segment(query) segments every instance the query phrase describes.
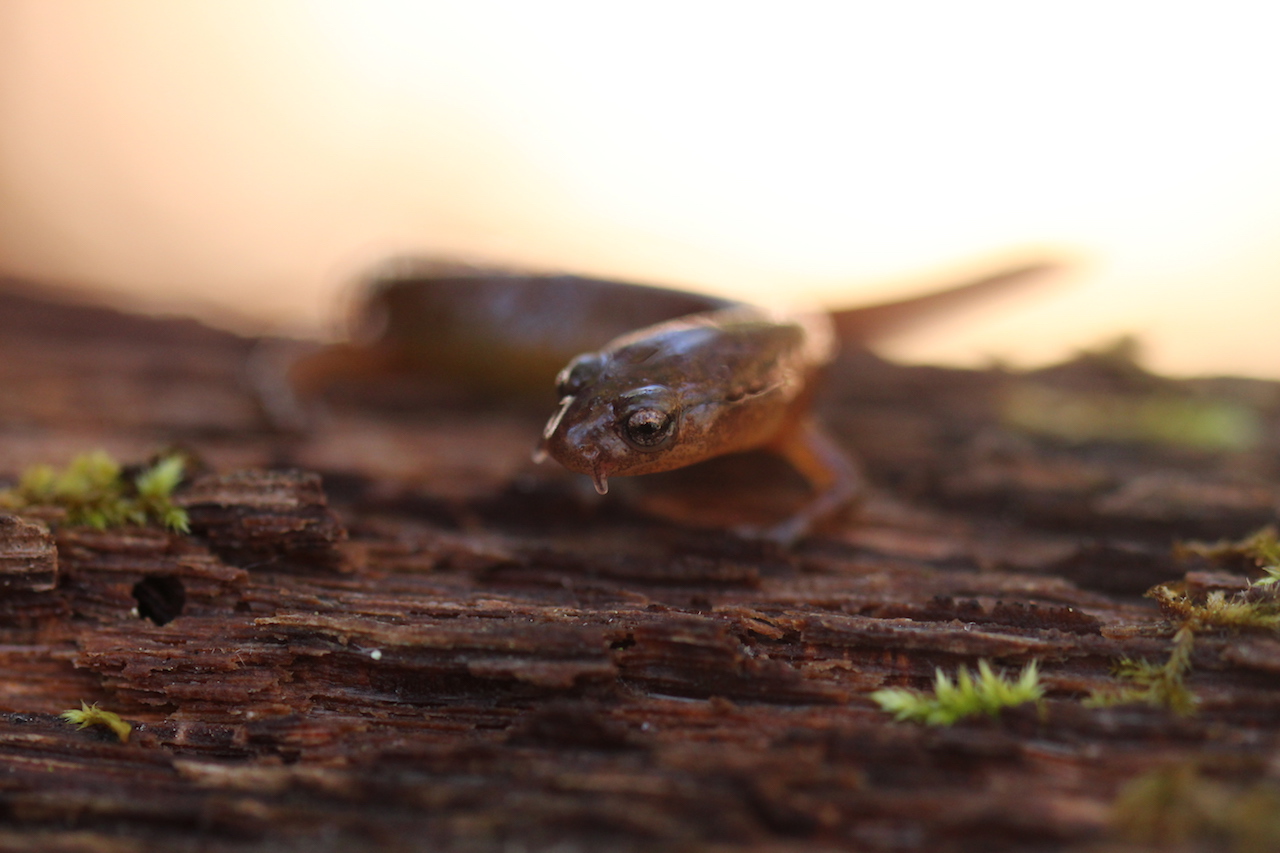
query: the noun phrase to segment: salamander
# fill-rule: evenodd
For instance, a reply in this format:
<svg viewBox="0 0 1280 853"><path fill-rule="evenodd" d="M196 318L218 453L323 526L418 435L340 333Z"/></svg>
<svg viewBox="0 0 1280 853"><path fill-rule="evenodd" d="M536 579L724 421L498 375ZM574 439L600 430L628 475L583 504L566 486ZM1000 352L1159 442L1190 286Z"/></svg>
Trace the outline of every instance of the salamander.
<svg viewBox="0 0 1280 853"><path fill-rule="evenodd" d="M830 313L786 314L720 298L662 288L569 276L543 276L449 266L385 272L373 286L358 320L353 344L331 348L294 369L295 386L305 393L333 376L392 368L462 378L473 388L487 387L505 395L554 390L559 401L534 452L535 461L552 458L569 470L590 476L599 494L607 493L609 478L667 471L730 453L761 449L782 456L812 487L813 499L780 525L752 532L787 544L851 503L862 490L857 464L810 414L815 384L841 344L863 344L908 324L1030 280L1053 265L1035 262L920 297Z"/></svg>

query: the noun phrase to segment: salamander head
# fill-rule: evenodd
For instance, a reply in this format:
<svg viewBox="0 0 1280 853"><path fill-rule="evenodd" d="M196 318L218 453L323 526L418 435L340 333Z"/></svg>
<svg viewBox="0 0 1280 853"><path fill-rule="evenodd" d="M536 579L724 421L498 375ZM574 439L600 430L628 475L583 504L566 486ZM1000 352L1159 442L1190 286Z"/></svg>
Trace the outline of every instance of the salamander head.
<svg viewBox="0 0 1280 853"><path fill-rule="evenodd" d="M570 470L590 475L598 492L606 493L608 476L653 473L688 464L680 450L688 448L687 441L700 433L698 421L682 408L678 394L667 385L638 381L616 365L608 352L579 355L557 377L558 408L547 423L535 460L550 456Z"/></svg>

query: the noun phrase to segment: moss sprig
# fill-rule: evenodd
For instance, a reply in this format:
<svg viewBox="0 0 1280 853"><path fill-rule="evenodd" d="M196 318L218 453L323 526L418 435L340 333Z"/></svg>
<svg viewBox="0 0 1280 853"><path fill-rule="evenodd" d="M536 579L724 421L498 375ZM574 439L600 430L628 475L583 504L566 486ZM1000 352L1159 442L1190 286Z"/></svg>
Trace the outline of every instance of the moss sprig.
<svg viewBox="0 0 1280 853"><path fill-rule="evenodd" d="M1114 673L1129 684L1120 689L1095 692L1085 703L1097 707L1132 702L1141 702L1164 707L1184 715L1194 713L1198 700L1184 681L1191 668L1191 656L1197 634L1214 630L1279 632L1280 628L1280 566L1262 565L1267 577L1250 583L1245 590L1228 595L1220 590L1211 591L1200 601L1172 584L1157 585L1147 592L1176 626L1169 658L1162 664L1147 661L1121 660ZM1280 556L1274 532L1263 531L1249 547L1261 563ZM1238 544L1224 547L1238 548Z"/></svg>
<svg viewBox="0 0 1280 853"><path fill-rule="evenodd" d="M1280 534L1274 526L1268 525L1239 540L1226 540L1213 543L1193 542L1178 543L1174 552L1175 557L1195 556L1216 561L1244 558L1251 561L1264 572L1264 577L1254 582L1254 586L1268 586L1280 581Z"/></svg>
<svg viewBox="0 0 1280 853"><path fill-rule="evenodd" d="M1114 666L1114 674L1127 684L1117 689L1097 691L1083 701L1087 707L1106 707L1119 704L1140 703L1167 708L1181 715L1189 715L1195 712L1199 700L1186 684L1184 679L1191 669L1191 654L1194 643L1194 631L1185 627L1175 633L1171 652L1164 664L1145 660L1123 659Z"/></svg>
<svg viewBox="0 0 1280 853"><path fill-rule="evenodd" d="M62 712L60 718L76 726L79 731L92 726L100 726L110 729L122 743L126 743L129 739L133 729L132 725L125 721L116 713L99 708L97 703L90 705L82 700L80 709L73 709Z"/></svg>
<svg viewBox="0 0 1280 853"><path fill-rule="evenodd" d="M49 465L37 465L25 470L15 488L0 492L0 509L21 512L49 508L62 512L62 522L69 525L85 525L101 529L131 524L141 525L154 524L181 532L188 532L188 520L186 511L172 503L172 493L182 480L185 464L181 455L170 455L135 473L128 472L104 451L98 450L78 456L61 472Z"/></svg>
<svg viewBox="0 0 1280 853"><path fill-rule="evenodd" d="M1146 595L1155 600L1162 610L1181 626L1198 632L1216 628L1273 631L1280 630L1280 588L1271 583L1254 582L1245 590L1228 596L1221 590L1210 591L1202 602L1195 601L1188 594L1163 584L1150 589Z"/></svg>
<svg viewBox="0 0 1280 853"><path fill-rule="evenodd" d="M1207 777L1192 763L1180 763L1154 770L1135 778L1125 785L1112 805L1110 822L1113 833L1128 843L1170 849L1222 850L1232 853L1259 853L1280 849L1280 789L1271 781L1263 779L1251 782L1229 781Z"/></svg>
<svg viewBox="0 0 1280 853"><path fill-rule="evenodd" d="M897 688L882 689L872 693L870 698L900 721L913 721L931 725L948 726L963 718L981 715L995 716L1003 709L1041 700L1044 692L1040 683L1036 661L1029 663L1014 681L996 674L986 660L978 660L976 677L965 667L959 667L954 681L937 668L933 693Z"/></svg>

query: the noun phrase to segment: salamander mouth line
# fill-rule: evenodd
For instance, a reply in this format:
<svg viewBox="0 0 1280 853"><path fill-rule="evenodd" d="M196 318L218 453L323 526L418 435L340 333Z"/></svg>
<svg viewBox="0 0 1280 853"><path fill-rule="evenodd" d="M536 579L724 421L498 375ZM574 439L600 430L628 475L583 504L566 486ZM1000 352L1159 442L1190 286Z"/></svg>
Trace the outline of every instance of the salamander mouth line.
<svg viewBox="0 0 1280 853"><path fill-rule="evenodd" d="M558 428L565 415L576 398L572 395L567 395L561 400L558 408L548 421L543 430L541 440L530 456L534 464L540 464L548 458L549 454L547 444Z"/></svg>
<svg viewBox="0 0 1280 853"><path fill-rule="evenodd" d="M544 441L548 440L552 437L575 399L574 395L567 395L561 399L557 410L548 421L544 428L542 435Z"/></svg>

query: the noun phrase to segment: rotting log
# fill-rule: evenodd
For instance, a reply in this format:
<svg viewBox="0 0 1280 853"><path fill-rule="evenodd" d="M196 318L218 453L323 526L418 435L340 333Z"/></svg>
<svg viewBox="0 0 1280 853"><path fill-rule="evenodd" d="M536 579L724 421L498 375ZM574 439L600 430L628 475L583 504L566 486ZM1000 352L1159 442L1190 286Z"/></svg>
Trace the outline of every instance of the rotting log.
<svg viewBox="0 0 1280 853"><path fill-rule="evenodd" d="M1181 577L1205 590L1241 586L1248 567L1174 556L1179 539L1241 536L1274 519L1280 495L1280 386L1235 380L1172 382L1098 356L1032 374L896 366L861 351L834 366L822 408L834 431L862 456L874 488L863 510L787 552L733 538L706 524L779 511L796 487L766 459L731 460L634 483L631 495L585 496L573 477L526 462L543 413L459 407L376 411L336 397L308 432L284 435L266 423L250 377L269 342L248 340L182 320L147 318L45 299L33 288L0 292L0 473L102 447L131 462L178 445L206 465L178 497L191 514L191 535L136 528L100 531L0 518L0 848L57 850L532 849L843 849L896 851L1100 849L1115 796L1129 780L1169 766L1191 766L1236 785L1266 782L1280 749L1280 641L1270 635L1209 632L1196 641L1189 684L1201 701L1194 717L1141 704L1089 709L1079 699L1111 684L1118 658L1163 660L1172 630L1143 590ZM1154 400L1223 407L1253 420L1245 442L1211 445L1108 435L1069 439L1037 427L1016 406L1070 392L1136 410ZM1010 669L1039 660L1048 700L942 730L893 722L866 697L880 686L925 687L934 674L981 658ZM128 744L103 729L74 730L57 713L93 701L136 724Z"/></svg>

